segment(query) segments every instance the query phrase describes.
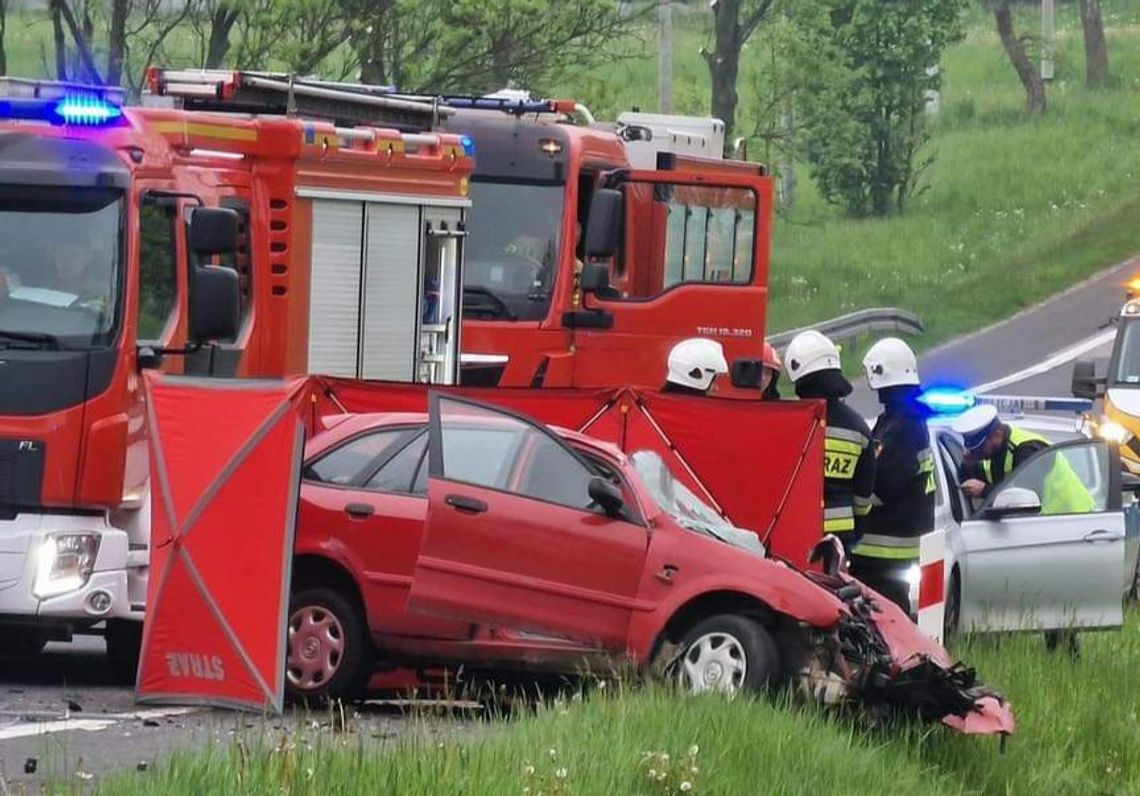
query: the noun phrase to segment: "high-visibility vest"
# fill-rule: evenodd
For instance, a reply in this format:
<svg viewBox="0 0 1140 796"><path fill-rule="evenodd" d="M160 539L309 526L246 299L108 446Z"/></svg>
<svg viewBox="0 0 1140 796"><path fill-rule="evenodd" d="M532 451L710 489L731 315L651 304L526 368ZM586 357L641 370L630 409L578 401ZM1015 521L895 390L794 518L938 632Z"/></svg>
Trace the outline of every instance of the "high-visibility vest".
<svg viewBox="0 0 1140 796"><path fill-rule="evenodd" d="M1052 465L1042 481L1040 497L1043 515L1074 513L1087 513L1095 510L1095 501L1064 455L1059 453L1054 455ZM1027 442L1049 443L1043 437L1010 425L1009 437L1004 452L1003 473L1007 474L1014 469L1014 449ZM992 460L987 459L981 463L986 482L993 484Z"/></svg>

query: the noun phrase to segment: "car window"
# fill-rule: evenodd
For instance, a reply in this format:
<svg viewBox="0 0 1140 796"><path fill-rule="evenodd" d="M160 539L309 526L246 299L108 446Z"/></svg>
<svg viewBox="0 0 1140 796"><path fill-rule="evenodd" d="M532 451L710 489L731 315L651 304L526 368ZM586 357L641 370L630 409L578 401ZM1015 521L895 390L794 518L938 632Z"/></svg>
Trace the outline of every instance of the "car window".
<svg viewBox="0 0 1140 796"><path fill-rule="evenodd" d="M962 444L950 434L943 433L938 435L939 449L943 472L946 478L952 515L955 521L960 524L964 519L963 503L965 497L960 489L959 479L962 457Z"/></svg>
<svg viewBox="0 0 1140 796"><path fill-rule="evenodd" d="M523 461L517 492L526 496L588 511L594 504L588 493L589 482L595 475L578 459L548 436L539 432L531 432L526 447L527 453Z"/></svg>
<svg viewBox="0 0 1140 796"><path fill-rule="evenodd" d="M1109 510L1110 503L1107 485L1108 446L1098 443L1091 443L1049 448L1037 454L1008 476L994 494L1015 487L1028 489L1037 494L1041 502L1041 515L1096 513Z"/></svg>
<svg viewBox="0 0 1140 796"><path fill-rule="evenodd" d="M415 493L412 484L426 452L428 435L425 430L419 434L400 450L388 459L363 485L365 489L385 492L404 493Z"/></svg>
<svg viewBox="0 0 1140 796"><path fill-rule="evenodd" d="M445 478L497 489L506 489L519 446L527 430L525 424L512 418L503 418L503 422L497 422L493 425L475 425L468 422L443 422L442 434L443 470Z"/></svg>
<svg viewBox="0 0 1140 796"><path fill-rule="evenodd" d="M387 429L373 432L353 438L324 454L306 468L303 476L309 480L340 485L352 484L394 443L404 434L405 429Z"/></svg>
<svg viewBox="0 0 1140 796"><path fill-rule="evenodd" d="M432 475L496 489L584 510L591 506L587 485L594 474L590 467L537 425L505 412L444 397L438 399L440 444L443 462L431 462Z"/></svg>

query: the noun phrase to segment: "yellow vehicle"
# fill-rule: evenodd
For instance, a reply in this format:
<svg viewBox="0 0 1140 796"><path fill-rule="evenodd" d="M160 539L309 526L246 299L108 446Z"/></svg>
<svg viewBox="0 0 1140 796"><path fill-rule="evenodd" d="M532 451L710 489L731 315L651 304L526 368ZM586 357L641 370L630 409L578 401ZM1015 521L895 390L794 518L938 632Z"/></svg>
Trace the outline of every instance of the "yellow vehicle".
<svg viewBox="0 0 1140 796"><path fill-rule="evenodd" d="M1090 359L1075 362L1072 379L1073 396L1093 400L1102 399L1101 413L1092 413L1086 418L1088 431L1092 434L1118 443L1123 463L1127 471L1140 476L1140 298L1132 298L1125 303L1119 316L1116 334L1106 373L1098 376L1095 363Z"/></svg>

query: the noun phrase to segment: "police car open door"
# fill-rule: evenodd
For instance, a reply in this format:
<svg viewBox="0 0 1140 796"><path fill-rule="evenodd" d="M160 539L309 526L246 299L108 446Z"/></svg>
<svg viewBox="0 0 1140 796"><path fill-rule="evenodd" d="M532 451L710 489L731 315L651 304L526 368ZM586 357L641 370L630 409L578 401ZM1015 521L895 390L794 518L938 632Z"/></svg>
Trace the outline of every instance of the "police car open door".
<svg viewBox="0 0 1140 796"><path fill-rule="evenodd" d="M1081 439L1058 444L1041 451L1010 473L993 491L973 515L962 522L959 548L955 553L958 581L951 584L951 600L958 600L958 627L964 630L1037 630L1116 627L1122 624L1125 525L1121 504L1121 483L1117 447L1105 441Z"/></svg>

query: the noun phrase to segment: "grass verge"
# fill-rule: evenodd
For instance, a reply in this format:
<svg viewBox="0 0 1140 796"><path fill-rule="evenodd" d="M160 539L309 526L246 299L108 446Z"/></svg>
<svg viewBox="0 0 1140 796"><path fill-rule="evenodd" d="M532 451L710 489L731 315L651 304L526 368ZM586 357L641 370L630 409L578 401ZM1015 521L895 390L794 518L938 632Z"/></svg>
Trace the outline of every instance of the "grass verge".
<svg viewBox="0 0 1140 796"><path fill-rule="evenodd" d="M1135 685L1140 678L1140 615L1132 612L1123 631L1084 635L1081 660L1046 652L1040 635L965 640L956 651L1012 699L1019 729L1003 755L994 739L967 738L935 725L871 728L858 718L783 700L677 699L664 690L617 690L555 703L477 737L442 741L428 733L411 732L396 748L382 751L374 740L348 732L326 735L308 744L289 739L248 740L198 756L181 755L146 774L130 774L104 782L99 792L119 796L150 794L390 793L409 794L669 794L673 793L764 794L820 793L833 794L1132 794L1140 792L1140 704Z"/></svg>

